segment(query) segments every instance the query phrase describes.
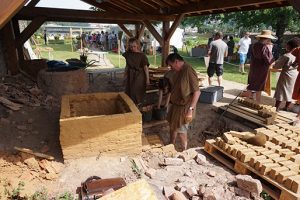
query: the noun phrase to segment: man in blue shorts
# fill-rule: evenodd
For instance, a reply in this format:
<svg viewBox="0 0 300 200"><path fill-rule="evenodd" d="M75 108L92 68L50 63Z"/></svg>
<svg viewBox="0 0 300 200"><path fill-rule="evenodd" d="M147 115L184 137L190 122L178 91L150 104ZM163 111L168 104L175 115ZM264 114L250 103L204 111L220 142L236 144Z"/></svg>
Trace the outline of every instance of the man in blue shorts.
<svg viewBox="0 0 300 200"><path fill-rule="evenodd" d="M245 32L244 37L240 39L239 43L238 44L238 50L239 48L238 52L240 60L239 71L240 72L243 74L245 73L244 66L245 63L247 58L247 54L249 49L249 47L251 43L251 39L249 37L249 32Z"/></svg>
<svg viewBox="0 0 300 200"><path fill-rule="evenodd" d="M228 47L226 43L222 40L223 36L224 35L220 32L217 32L214 37L214 41L211 42L210 45L208 53L209 58L210 56L209 65L207 69L207 70L209 85L213 84L212 83L212 79L215 72L216 73L218 82L218 85L221 86L222 81L223 69L224 57L227 57L228 53Z"/></svg>

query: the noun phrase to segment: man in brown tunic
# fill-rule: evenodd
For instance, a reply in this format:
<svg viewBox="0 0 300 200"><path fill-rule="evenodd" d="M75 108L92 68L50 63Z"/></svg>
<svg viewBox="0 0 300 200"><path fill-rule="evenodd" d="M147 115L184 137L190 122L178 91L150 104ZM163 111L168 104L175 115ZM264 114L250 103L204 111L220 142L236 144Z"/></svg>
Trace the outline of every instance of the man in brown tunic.
<svg viewBox="0 0 300 200"><path fill-rule="evenodd" d="M178 133L181 141L181 145L183 150L187 149L187 132L189 124L195 116L196 111L195 110L200 94L198 83L197 75L194 69L190 65L186 63L180 55L175 53L172 53L167 57L166 62L175 72L170 81L171 87L171 95L170 100L171 106L167 118L170 128L170 143L176 144L175 143L177 135Z"/></svg>

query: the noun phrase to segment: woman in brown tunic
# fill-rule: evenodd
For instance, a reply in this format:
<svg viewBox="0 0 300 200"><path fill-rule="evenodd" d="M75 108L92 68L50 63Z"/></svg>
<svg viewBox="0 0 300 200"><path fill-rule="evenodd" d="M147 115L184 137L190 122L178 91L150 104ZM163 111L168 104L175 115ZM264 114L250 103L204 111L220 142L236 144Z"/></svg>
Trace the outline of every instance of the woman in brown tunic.
<svg viewBox="0 0 300 200"><path fill-rule="evenodd" d="M251 56L250 69L248 77L248 85L247 89L249 94L252 91L256 91L255 96L256 94L256 101L260 103L261 97L261 92L264 90L266 81L268 75L270 64L274 61L272 53L272 46L271 39L276 39L273 35L272 37L271 31L267 30L263 30L261 34L255 37L258 39L258 42L253 45L251 51Z"/></svg>
<svg viewBox="0 0 300 200"><path fill-rule="evenodd" d="M139 42L136 38L132 38L130 39L129 40L129 47L127 51L123 54L126 60L126 65L124 77L125 79L125 93L133 100L135 104L142 104L144 96L145 96L146 88L150 83L149 78L149 73L148 69L149 63L147 58L145 54L141 52L140 51Z"/></svg>
<svg viewBox="0 0 300 200"><path fill-rule="evenodd" d="M181 141L181 145L183 150L187 149L187 132L189 124L192 120L195 115L195 110L198 99L200 95L200 91L199 89L197 75L193 68L189 64L185 63L182 57L179 54L173 53L167 57L166 62L175 72L170 79L171 89L171 94L170 101L171 105L168 114L167 119L169 123L170 129L170 143L176 144L175 143L177 135L178 133Z"/></svg>

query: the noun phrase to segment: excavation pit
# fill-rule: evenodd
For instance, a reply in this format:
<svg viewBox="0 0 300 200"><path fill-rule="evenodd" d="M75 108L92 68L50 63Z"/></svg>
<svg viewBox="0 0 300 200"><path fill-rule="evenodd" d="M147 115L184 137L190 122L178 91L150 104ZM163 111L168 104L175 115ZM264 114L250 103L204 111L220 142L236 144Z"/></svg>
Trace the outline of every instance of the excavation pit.
<svg viewBox="0 0 300 200"><path fill-rule="evenodd" d="M142 119L141 114L130 98L124 93L96 93L92 94L68 95L62 97L61 113L60 120L60 142L64 159L74 159L84 157L97 156L101 154L118 155L124 155L133 154L141 152L142 142Z"/></svg>

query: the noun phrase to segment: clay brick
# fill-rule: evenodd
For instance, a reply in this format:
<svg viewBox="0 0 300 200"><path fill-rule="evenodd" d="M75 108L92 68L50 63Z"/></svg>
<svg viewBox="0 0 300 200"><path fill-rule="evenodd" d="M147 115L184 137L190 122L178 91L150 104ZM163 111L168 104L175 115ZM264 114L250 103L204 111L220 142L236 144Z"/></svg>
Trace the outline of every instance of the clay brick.
<svg viewBox="0 0 300 200"><path fill-rule="evenodd" d="M255 163L259 160L263 160L267 158L266 156L262 155L258 156L255 156L251 158L248 164L253 167L254 167Z"/></svg>
<svg viewBox="0 0 300 200"><path fill-rule="evenodd" d="M293 133L288 135L287 134L287 138L292 139L297 137L299 135L294 133Z"/></svg>
<svg viewBox="0 0 300 200"><path fill-rule="evenodd" d="M225 133L224 132L223 137L226 143L231 144L235 144L235 140L233 136L229 133L227 133L229 132Z"/></svg>
<svg viewBox="0 0 300 200"><path fill-rule="evenodd" d="M290 170L286 167L274 167L269 173L269 177L275 180L277 175L281 172L285 171L289 171Z"/></svg>
<svg viewBox="0 0 300 200"><path fill-rule="evenodd" d="M299 165L289 160L287 161L283 161L278 163L282 166L284 166L292 170L293 171L298 172L299 170Z"/></svg>
<svg viewBox="0 0 300 200"><path fill-rule="evenodd" d="M283 157L275 157L277 158L272 158L272 160L276 163L282 162L283 161L287 161L287 159Z"/></svg>
<svg viewBox="0 0 300 200"><path fill-rule="evenodd" d="M280 128L278 126L274 125L270 125L266 126L267 129L272 130L278 130Z"/></svg>
<svg viewBox="0 0 300 200"><path fill-rule="evenodd" d="M298 155L300 152L300 147L296 147L298 148L295 148L294 153L295 151Z"/></svg>
<svg viewBox="0 0 300 200"><path fill-rule="evenodd" d="M251 152L242 153L240 157L240 161L245 162L245 163L250 161L251 157L258 155L257 154L257 153L253 151Z"/></svg>
<svg viewBox="0 0 300 200"><path fill-rule="evenodd" d="M280 155L275 153L273 154L266 155L267 157L267 158L271 159L280 157Z"/></svg>
<svg viewBox="0 0 300 200"><path fill-rule="evenodd" d="M296 163L296 164L300 165L300 154L296 154L298 155L293 155L290 159L291 161Z"/></svg>
<svg viewBox="0 0 300 200"><path fill-rule="evenodd" d="M269 155L274 154L274 151L270 150L266 151L259 152L263 155Z"/></svg>
<svg viewBox="0 0 300 200"><path fill-rule="evenodd" d="M292 188L292 184L294 180L300 180L300 175L297 175L289 177L285 180L284 185L286 188L291 190Z"/></svg>
<svg viewBox="0 0 300 200"><path fill-rule="evenodd" d="M266 141L266 144L264 146L265 148L269 148L270 147L275 146L275 144L269 141Z"/></svg>
<svg viewBox="0 0 300 200"><path fill-rule="evenodd" d="M294 150L298 147L298 143L295 141L293 142L292 142L286 145L286 148L290 149L292 151L296 151Z"/></svg>
<svg viewBox="0 0 300 200"><path fill-rule="evenodd" d="M277 153L281 155L282 155L282 153L286 152L290 152L290 150L286 148L278 148L274 151Z"/></svg>
<svg viewBox="0 0 300 200"><path fill-rule="evenodd" d="M283 142L288 140L288 138L281 135L277 135L279 136L275 136L272 140L272 142L278 145L281 145Z"/></svg>
<svg viewBox="0 0 300 200"><path fill-rule="evenodd" d="M284 172L279 172L279 173L276 177L276 181L281 184L289 177L292 176L297 175L297 173L293 171L282 171Z"/></svg>
<svg viewBox="0 0 300 200"><path fill-rule="evenodd" d="M267 129L263 127L261 128L257 128L255 129L255 133L256 133L267 130Z"/></svg>
<svg viewBox="0 0 300 200"><path fill-rule="evenodd" d="M247 148L247 149L238 150L237 154L237 158L240 158L242 154L253 152L255 152L251 149Z"/></svg>
<svg viewBox="0 0 300 200"><path fill-rule="evenodd" d="M294 193L299 194L300 192L300 180L298 179L294 180L293 180L291 189Z"/></svg>
<svg viewBox="0 0 300 200"><path fill-rule="evenodd" d="M245 149L247 148L239 144L234 144L236 145L230 145L227 149L227 151L230 155L234 149L238 150L239 149Z"/></svg>
<svg viewBox="0 0 300 200"><path fill-rule="evenodd" d="M297 154L295 152L291 151L287 152L283 152L282 155L284 157L288 159L290 159L293 155Z"/></svg>
<svg viewBox="0 0 300 200"><path fill-rule="evenodd" d="M263 164L269 163L273 163L273 161L269 159L262 159L264 160L259 160L255 163L255 167L254 168L258 171L259 171Z"/></svg>
<svg viewBox="0 0 300 200"><path fill-rule="evenodd" d="M272 168L281 166L277 163L266 163L261 165L263 166L261 167L259 172L261 173L259 174L266 175L270 172Z"/></svg>

